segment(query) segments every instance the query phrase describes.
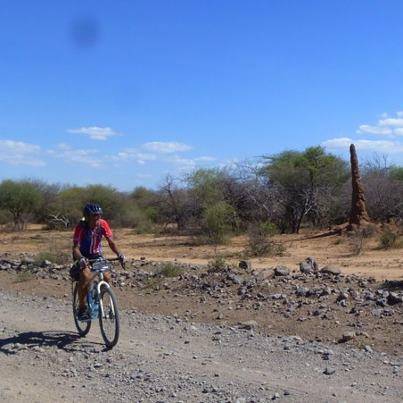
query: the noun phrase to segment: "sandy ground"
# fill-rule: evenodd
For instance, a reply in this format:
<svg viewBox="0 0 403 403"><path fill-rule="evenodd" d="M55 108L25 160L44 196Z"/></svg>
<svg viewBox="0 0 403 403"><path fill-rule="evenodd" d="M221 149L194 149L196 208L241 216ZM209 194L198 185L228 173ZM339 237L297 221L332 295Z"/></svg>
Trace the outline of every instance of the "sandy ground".
<svg viewBox="0 0 403 403"><path fill-rule="evenodd" d="M90 333L86 339L78 339L73 323L70 301L50 298L27 297L0 292L3 303L0 309L0 400L9 402L100 401L189 402L268 402L274 400L290 402L400 402L403 393L400 373L401 357L361 351L343 346L332 346L330 351L326 345L293 337L268 337L257 333L224 326L196 325L189 321L158 315L149 316L133 311L121 311L121 335L118 345L111 351L105 351L99 333L98 324L94 322Z"/></svg>
<svg viewBox="0 0 403 403"><path fill-rule="evenodd" d="M297 235L279 235L274 238L286 248L284 256L251 258L254 268L263 268L284 265L292 269L296 269L299 262L310 256L315 257L320 266L333 265L340 267L343 273L349 274L353 273L368 276L374 276L377 280L392 279L403 279L403 249L379 250L377 238L365 240L363 253L358 256L352 252L351 240L347 237L334 235L326 237L317 237L318 233L307 232ZM132 229L116 229L115 234L115 240L123 252L129 257L135 258L144 257L150 260L175 260L191 263L206 263L217 255L224 255L229 262L237 262L243 255L247 241L246 237L242 236L232 238L228 244L216 247L212 245L200 245L193 237L181 236L168 236L136 235ZM71 250L71 232L45 231L41 230L39 226L31 226L27 231L19 233L12 232L8 233L4 232L0 233L0 253L9 252L13 253L28 252L35 253L53 251L62 251L69 254Z"/></svg>

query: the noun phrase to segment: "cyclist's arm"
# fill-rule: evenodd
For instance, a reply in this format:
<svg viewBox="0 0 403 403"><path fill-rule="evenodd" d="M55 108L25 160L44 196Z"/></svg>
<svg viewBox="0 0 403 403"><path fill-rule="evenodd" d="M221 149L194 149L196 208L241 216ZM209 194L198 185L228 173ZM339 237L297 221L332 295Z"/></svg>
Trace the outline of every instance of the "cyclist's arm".
<svg viewBox="0 0 403 403"><path fill-rule="evenodd" d="M73 245L72 249L73 259L75 260L79 260L83 257L80 251L80 245L81 233L82 229L80 225L77 225L74 231L73 240Z"/></svg>
<svg viewBox="0 0 403 403"><path fill-rule="evenodd" d="M102 220L101 224L103 232L103 234L106 239L111 250L120 258L120 257L124 257L113 240L113 234L111 228L110 228L108 223L104 220Z"/></svg>
<svg viewBox="0 0 403 403"><path fill-rule="evenodd" d="M73 246L72 251L73 255L73 259L75 260L79 260L83 257L80 251L79 244L74 243Z"/></svg>
<svg viewBox="0 0 403 403"><path fill-rule="evenodd" d="M112 238L106 237L108 244L111 249L118 257L122 255L117 246L113 240Z"/></svg>

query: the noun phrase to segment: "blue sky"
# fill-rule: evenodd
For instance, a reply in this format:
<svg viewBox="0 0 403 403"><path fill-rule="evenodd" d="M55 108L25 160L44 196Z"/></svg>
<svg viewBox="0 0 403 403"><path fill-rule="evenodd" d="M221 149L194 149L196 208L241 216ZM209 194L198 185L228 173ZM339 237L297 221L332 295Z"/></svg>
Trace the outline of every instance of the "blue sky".
<svg viewBox="0 0 403 403"><path fill-rule="evenodd" d="M120 189L129 190L138 185L157 186L166 174L180 175L197 167L219 166L288 149L301 150L310 145L322 144L331 152L344 155L350 142L354 141L362 157L367 158L375 152L388 155L390 162L403 164L403 48L403 1L347 0L330 1L312 0L266 0L238 1L234 0L110 1L4 1L0 17L0 178L37 178L52 182L83 184L98 182L113 185Z"/></svg>

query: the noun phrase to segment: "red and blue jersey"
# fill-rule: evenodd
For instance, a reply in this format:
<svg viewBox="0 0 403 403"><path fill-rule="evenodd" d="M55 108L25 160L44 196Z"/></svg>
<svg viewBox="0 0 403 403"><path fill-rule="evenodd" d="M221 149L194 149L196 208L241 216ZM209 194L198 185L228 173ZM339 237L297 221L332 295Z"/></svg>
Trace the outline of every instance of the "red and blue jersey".
<svg viewBox="0 0 403 403"><path fill-rule="evenodd" d="M102 247L101 243L102 237L112 238L112 232L107 221L100 219L96 222L96 225L92 230L89 226L85 221L80 222L76 227L74 233L73 239L74 245L79 245L81 254L87 258L94 258L98 256L102 255Z"/></svg>

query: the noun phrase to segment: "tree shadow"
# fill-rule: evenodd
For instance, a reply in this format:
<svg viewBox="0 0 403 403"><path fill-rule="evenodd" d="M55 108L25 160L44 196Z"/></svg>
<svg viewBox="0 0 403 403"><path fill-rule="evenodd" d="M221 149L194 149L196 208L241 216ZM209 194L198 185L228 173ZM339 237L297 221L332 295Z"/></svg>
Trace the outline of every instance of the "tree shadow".
<svg viewBox="0 0 403 403"><path fill-rule="evenodd" d="M385 288L391 291L403 290L403 280L385 280L382 284L380 288Z"/></svg>
<svg viewBox="0 0 403 403"><path fill-rule="evenodd" d="M56 347L68 352L72 352L77 350L77 346L76 342L81 339L79 335L73 332L55 331L48 331L44 332L38 331L40 332L22 332L14 336L0 339L0 353L3 353L7 355L13 355L24 349L31 349L35 347ZM83 343L80 343L80 347L83 347Z"/></svg>

